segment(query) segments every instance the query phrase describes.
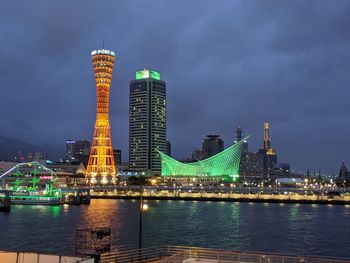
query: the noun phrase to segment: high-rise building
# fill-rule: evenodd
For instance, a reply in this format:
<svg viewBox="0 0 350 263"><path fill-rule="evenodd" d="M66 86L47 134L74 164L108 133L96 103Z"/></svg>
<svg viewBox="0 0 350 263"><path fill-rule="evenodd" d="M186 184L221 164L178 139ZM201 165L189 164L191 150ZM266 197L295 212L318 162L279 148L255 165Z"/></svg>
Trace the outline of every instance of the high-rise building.
<svg viewBox="0 0 350 263"><path fill-rule="evenodd" d="M259 181L262 179L264 170L263 167L263 160L262 156L254 152L249 152L248 149L248 142L244 141L242 145L242 150L240 162L240 169L239 171L240 177L243 182L254 182ZM237 143L243 139L243 131L241 127L237 127L236 132L236 140L233 142Z"/></svg>
<svg viewBox="0 0 350 263"><path fill-rule="evenodd" d="M346 183L350 181L350 174L346 166L344 161L343 160L341 167L339 171L339 175L338 180L340 184L340 185L344 186L348 184Z"/></svg>
<svg viewBox="0 0 350 263"><path fill-rule="evenodd" d="M264 139L263 148L269 156L270 155L276 155L275 150L271 148L271 145L269 133L269 124L270 123L266 122L264 124Z"/></svg>
<svg viewBox="0 0 350 263"><path fill-rule="evenodd" d="M66 150L65 157L66 161L78 161L82 162L83 160L89 156L90 146L90 141L86 140L67 140L66 143Z"/></svg>
<svg viewBox="0 0 350 263"><path fill-rule="evenodd" d="M238 142L243 139L242 138L243 131L241 127L237 127L236 132L236 140L233 142L236 143ZM248 152L248 142L246 141L244 141L242 148L242 153L247 152Z"/></svg>
<svg viewBox="0 0 350 263"><path fill-rule="evenodd" d="M29 153L28 157L27 158L28 161L30 162L34 161L39 162L45 161L46 159L45 157L44 159L44 154L40 152L37 152L33 153Z"/></svg>
<svg viewBox="0 0 350 263"><path fill-rule="evenodd" d="M220 135L206 135L202 142L202 158L205 159L210 157L224 150L224 143Z"/></svg>
<svg viewBox="0 0 350 263"><path fill-rule="evenodd" d="M192 153L192 161L198 161L203 159L203 154L201 149L196 149L198 150L194 150Z"/></svg>
<svg viewBox="0 0 350 263"><path fill-rule="evenodd" d="M275 150L271 148L271 143L269 133L269 124L270 123L266 122L264 124L264 135L263 148L261 149L259 149L258 154L262 155L264 162L264 166L265 174L268 178L270 174L271 173L270 170L272 170L275 163L276 165L277 163L277 155Z"/></svg>
<svg viewBox="0 0 350 263"><path fill-rule="evenodd" d="M121 165L122 161L122 153L121 149L115 149L113 150L115 163L117 167Z"/></svg>
<svg viewBox="0 0 350 263"><path fill-rule="evenodd" d="M110 86L112 77L112 73L115 59L115 53L109 50L102 49L100 50L96 50L91 53L96 84L97 105L96 114L96 119L94 132L86 174L88 179L88 184L114 184L116 177L116 168L114 160L109 118L109 102Z"/></svg>
<svg viewBox="0 0 350 263"><path fill-rule="evenodd" d="M145 69L140 71L136 72L136 78L130 82L129 121L129 166L130 170L143 172L147 175L153 175L160 174L161 170L161 162L159 153L156 150L167 152L166 127L166 83L160 79L160 73L149 69Z"/></svg>

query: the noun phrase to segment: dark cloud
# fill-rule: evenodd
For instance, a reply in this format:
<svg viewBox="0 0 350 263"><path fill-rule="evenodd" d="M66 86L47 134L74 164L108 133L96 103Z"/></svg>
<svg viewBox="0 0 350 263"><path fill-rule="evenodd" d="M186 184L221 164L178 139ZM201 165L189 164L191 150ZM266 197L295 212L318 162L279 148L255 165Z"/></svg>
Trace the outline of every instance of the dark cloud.
<svg viewBox="0 0 350 263"><path fill-rule="evenodd" d="M95 113L95 89L90 54L91 50L101 47L104 40L105 47L116 51L117 57L112 84L111 99L111 122L114 146L122 148L126 158L128 135L128 83L134 76L134 71L147 67L159 70L168 87L168 135L176 157L184 157L199 146L205 133L218 133L223 135L227 146L233 141L235 127L241 125L246 133L253 133L249 147L255 151L262 143L262 123L267 119L271 124L272 145L277 149L281 161L290 162L296 170L314 169L335 172L343 159L350 162L348 153L350 125L347 120L350 112L349 104L350 34L348 29L350 6L349 1L268 1L211 1L197 0L163 1L59 1L33 0L30 4L14 0L1 3L0 14L0 112L1 126L0 135L15 137L37 144L53 144L63 150L65 140L69 138L92 138Z"/></svg>

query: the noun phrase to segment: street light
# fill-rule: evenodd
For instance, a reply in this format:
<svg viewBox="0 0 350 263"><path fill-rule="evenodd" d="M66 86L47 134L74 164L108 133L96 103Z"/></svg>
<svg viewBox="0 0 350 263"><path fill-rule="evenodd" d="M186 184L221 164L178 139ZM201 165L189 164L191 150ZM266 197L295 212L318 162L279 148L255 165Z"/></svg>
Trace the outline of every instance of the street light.
<svg viewBox="0 0 350 263"><path fill-rule="evenodd" d="M140 192L140 198L139 215L139 249L143 248L142 247L142 217L143 213L144 213L149 209L148 205L143 203L143 186L141 183Z"/></svg>
<svg viewBox="0 0 350 263"><path fill-rule="evenodd" d="M148 209L149 208L147 204L143 204L142 208L142 212L146 212Z"/></svg>

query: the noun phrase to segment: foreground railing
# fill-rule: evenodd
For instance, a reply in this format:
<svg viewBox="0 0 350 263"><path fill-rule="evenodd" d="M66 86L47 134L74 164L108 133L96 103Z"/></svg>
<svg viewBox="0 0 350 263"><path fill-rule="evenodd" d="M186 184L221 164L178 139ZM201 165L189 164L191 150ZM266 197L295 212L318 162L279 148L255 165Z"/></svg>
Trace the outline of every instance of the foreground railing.
<svg viewBox="0 0 350 263"><path fill-rule="evenodd" d="M0 262L3 263L34 263L32 262L39 263L64 263L93 262L93 259L91 260L79 257L66 256L60 255L56 255L43 253L25 252L16 252L0 251Z"/></svg>
<svg viewBox="0 0 350 263"><path fill-rule="evenodd" d="M164 257L169 255L167 247L163 246L159 246L161 247L152 247L141 249L121 250L121 251L102 254L101 257L100 261L102 262L106 262L110 263L115 262L146 262L152 260L152 261L163 258Z"/></svg>
<svg viewBox="0 0 350 263"><path fill-rule="evenodd" d="M138 262L177 263L184 262L233 262L260 263L350 263L350 259L317 257L273 254L247 252L229 251L217 249L177 246L167 246L163 247L152 247L139 250L137 249L115 252L101 255L101 263L110 263L115 262L119 263Z"/></svg>

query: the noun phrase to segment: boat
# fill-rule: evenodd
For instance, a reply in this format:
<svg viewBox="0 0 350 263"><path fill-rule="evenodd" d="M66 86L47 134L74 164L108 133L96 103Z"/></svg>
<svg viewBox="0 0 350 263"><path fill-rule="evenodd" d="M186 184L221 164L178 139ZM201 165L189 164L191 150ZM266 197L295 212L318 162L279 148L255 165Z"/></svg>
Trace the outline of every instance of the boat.
<svg viewBox="0 0 350 263"><path fill-rule="evenodd" d="M25 163L18 164L0 177L2 180L3 189L6 189L10 191L10 204L33 205L60 205L62 198L62 194L61 189L55 187L57 184L57 175L51 170L39 163L35 162Z"/></svg>
<svg viewBox="0 0 350 263"><path fill-rule="evenodd" d="M12 204L31 205L58 205L61 203L61 199L60 198L50 197L32 196L25 197L15 196L11 196L10 203Z"/></svg>

